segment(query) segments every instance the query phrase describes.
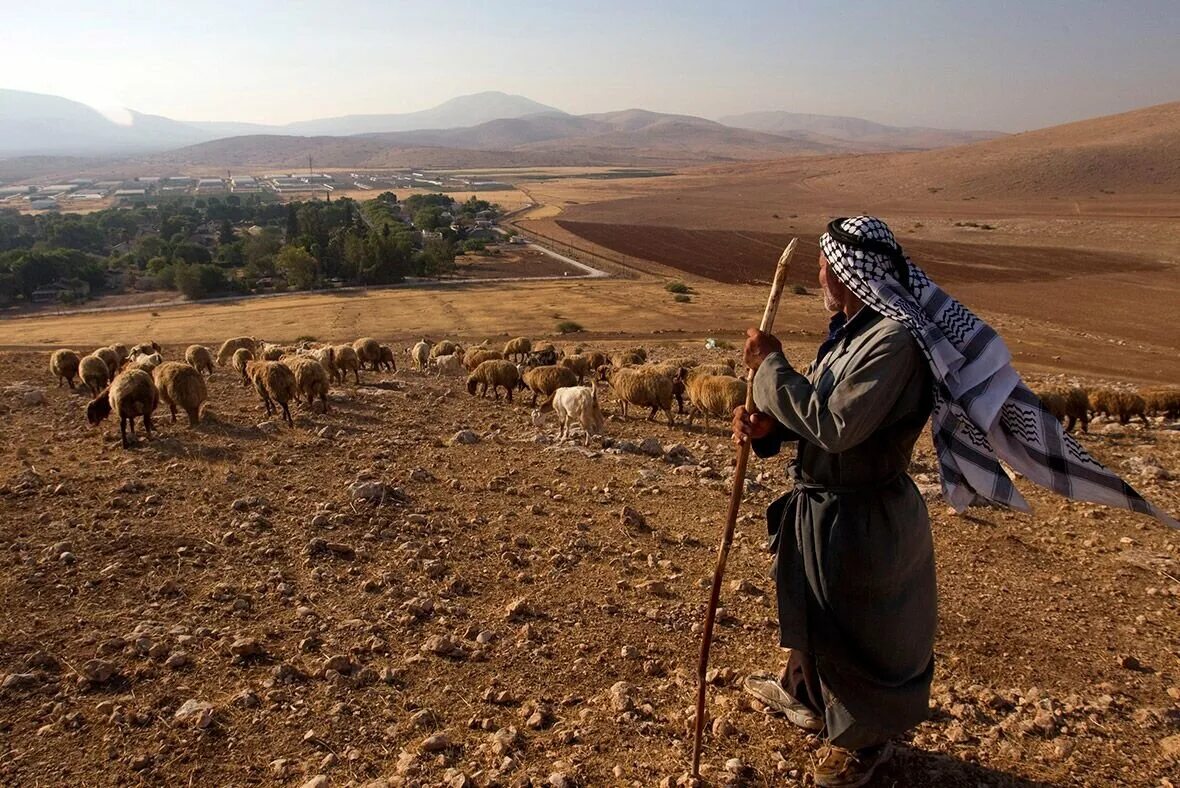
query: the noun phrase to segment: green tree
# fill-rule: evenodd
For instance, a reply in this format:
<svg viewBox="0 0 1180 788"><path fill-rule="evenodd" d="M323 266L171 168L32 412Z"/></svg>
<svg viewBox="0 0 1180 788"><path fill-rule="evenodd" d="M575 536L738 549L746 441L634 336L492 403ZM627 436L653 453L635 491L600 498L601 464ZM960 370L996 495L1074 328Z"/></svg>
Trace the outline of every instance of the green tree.
<svg viewBox="0 0 1180 788"><path fill-rule="evenodd" d="M276 267L283 275L291 287L300 290L310 289L317 281L318 262L312 255L300 246L292 245L286 245L276 258Z"/></svg>
<svg viewBox="0 0 1180 788"><path fill-rule="evenodd" d="M236 236L232 225L228 218L221 220L218 238L219 244L225 245L234 243Z"/></svg>

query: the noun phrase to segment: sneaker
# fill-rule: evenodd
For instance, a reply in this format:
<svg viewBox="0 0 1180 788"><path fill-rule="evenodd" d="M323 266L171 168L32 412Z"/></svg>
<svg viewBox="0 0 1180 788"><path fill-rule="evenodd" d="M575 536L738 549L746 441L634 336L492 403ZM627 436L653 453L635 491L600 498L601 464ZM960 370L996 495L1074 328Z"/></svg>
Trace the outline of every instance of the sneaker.
<svg viewBox="0 0 1180 788"><path fill-rule="evenodd" d="M877 768L887 761L892 754L892 745L887 742L878 746L851 751L827 744L820 752L820 760L813 770L813 778L816 786L820 788L857 788L869 782Z"/></svg>
<svg viewBox="0 0 1180 788"><path fill-rule="evenodd" d="M776 712L783 714L789 722L807 731L818 732L824 728L824 720L810 708L798 700L787 691L776 677L763 674L755 674L746 678L744 685L745 691L757 698L761 703Z"/></svg>

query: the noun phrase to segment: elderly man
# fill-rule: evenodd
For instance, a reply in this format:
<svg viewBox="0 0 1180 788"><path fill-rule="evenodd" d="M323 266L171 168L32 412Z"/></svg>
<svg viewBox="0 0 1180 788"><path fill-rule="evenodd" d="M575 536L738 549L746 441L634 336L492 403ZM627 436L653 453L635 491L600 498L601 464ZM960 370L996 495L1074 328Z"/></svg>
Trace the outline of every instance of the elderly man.
<svg viewBox="0 0 1180 788"><path fill-rule="evenodd" d="M829 336L803 375L790 366L777 339L751 328L744 350L747 366L756 371L753 388L756 411L735 410L734 440L749 441L759 457L775 455L785 441L798 442L796 457L789 467L795 488L770 506L767 513L778 601L781 645L791 649L787 666L779 677L751 676L746 689L808 731L823 731L827 743L813 775L818 786L848 788L865 784L890 753L889 740L927 717L937 613L935 573L930 526L924 501L906 472L918 434L929 417L946 500L959 512L974 503L989 502L1025 511L1029 508L999 461L1006 462L1030 480L1065 496L1131 509L1180 527L1087 453L1022 382L1000 337L986 324L942 290L908 259L885 223L871 216L834 219L820 239L819 280L828 309L836 313Z"/></svg>

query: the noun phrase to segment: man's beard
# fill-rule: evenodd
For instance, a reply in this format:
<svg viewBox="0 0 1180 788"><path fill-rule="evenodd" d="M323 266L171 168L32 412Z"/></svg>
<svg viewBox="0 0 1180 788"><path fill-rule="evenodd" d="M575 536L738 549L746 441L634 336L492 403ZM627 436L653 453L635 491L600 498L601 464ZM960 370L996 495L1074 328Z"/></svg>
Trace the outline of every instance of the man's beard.
<svg viewBox="0 0 1180 788"><path fill-rule="evenodd" d="M833 313L843 311L843 306L839 300L838 300L826 285L822 287L824 301L824 305L826 310Z"/></svg>

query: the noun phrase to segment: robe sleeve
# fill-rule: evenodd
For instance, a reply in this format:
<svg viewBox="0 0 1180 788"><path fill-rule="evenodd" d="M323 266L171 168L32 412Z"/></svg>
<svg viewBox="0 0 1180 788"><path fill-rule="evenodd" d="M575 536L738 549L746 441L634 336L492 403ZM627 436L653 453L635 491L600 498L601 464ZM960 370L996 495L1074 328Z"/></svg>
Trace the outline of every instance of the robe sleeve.
<svg viewBox="0 0 1180 788"><path fill-rule="evenodd" d="M760 366L754 378L754 402L759 410L772 416L790 432L830 453L841 453L858 445L878 429L924 362L916 345L905 328L882 334L880 339L865 350L861 358L853 360L844 376L837 382L826 400L816 391L810 380L793 369L781 353L772 353Z"/></svg>

